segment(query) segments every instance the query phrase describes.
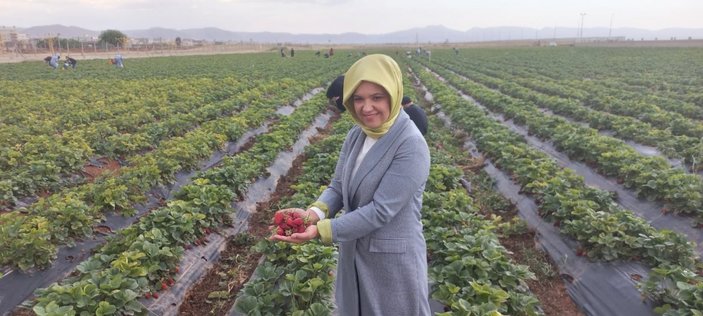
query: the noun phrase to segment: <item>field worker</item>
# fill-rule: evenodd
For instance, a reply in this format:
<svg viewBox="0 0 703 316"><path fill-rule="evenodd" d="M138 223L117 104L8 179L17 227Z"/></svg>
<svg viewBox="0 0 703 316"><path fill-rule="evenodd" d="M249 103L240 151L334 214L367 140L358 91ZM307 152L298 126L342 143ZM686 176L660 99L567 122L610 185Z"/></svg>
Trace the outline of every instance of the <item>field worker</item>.
<svg viewBox="0 0 703 316"><path fill-rule="evenodd" d="M294 48L291 48L290 51L290 56L293 57L294 57L295 52Z"/></svg>
<svg viewBox="0 0 703 316"><path fill-rule="evenodd" d="M122 56L119 52L115 54L114 63L116 67L117 68L124 68L123 58Z"/></svg>
<svg viewBox="0 0 703 316"><path fill-rule="evenodd" d="M57 69L60 57L60 55L56 53L54 53L51 57L49 63L49 64L52 68L53 69Z"/></svg>
<svg viewBox="0 0 703 316"><path fill-rule="evenodd" d="M326 92L327 97L330 105L335 105L335 109L340 113L342 113L346 110L342 101L344 80L344 74L336 78L329 86Z"/></svg>
<svg viewBox="0 0 703 316"><path fill-rule="evenodd" d="M67 55L64 64L64 69L66 69L69 67L71 67L73 69L75 69L77 64L77 60L74 59L68 56Z"/></svg>
<svg viewBox="0 0 703 316"><path fill-rule="evenodd" d="M289 209L310 217L315 224L308 226L305 232L285 236L273 235L271 239L300 244L319 237L323 243L335 243L339 245L335 297L338 314L344 316L371 315L430 315L428 296L427 253L420 213L424 188L429 174L430 162L429 150L424 138L401 107L403 92L402 75L398 64L387 55L373 54L356 61L345 74L343 92L343 103L356 124L348 133L343 143L332 181L315 202L307 209Z"/></svg>
<svg viewBox="0 0 703 316"><path fill-rule="evenodd" d="M409 115L410 119L414 122L416 126L423 136L427 133L428 125L428 120L426 114L423 109L413 103L411 98L404 96L401 103L405 112Z"/></svg>

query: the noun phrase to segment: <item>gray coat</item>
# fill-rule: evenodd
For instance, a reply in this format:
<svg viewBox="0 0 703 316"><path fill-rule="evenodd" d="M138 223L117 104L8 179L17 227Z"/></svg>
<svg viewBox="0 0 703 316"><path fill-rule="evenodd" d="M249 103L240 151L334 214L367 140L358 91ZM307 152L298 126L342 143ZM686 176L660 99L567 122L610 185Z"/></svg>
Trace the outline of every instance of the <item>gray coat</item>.
<svg viewBox="0 0 703 316"><path fill-rule="evenodd" d="M366 137L358 126L352 128L345 139L331 184L318 199L329 206L330 218L334 217L339 210L349 210L331 221L333 243L339 243L339 257L336 279L336 302L339 315L373 315L394 316L429 315L426 243L422 231L421 217L422 195L429 172L430 162L429 150L425 140L406 113L401 111L396 121L389 131L372 146L360 166L355 176L351 177L353 166Z"/></svg>

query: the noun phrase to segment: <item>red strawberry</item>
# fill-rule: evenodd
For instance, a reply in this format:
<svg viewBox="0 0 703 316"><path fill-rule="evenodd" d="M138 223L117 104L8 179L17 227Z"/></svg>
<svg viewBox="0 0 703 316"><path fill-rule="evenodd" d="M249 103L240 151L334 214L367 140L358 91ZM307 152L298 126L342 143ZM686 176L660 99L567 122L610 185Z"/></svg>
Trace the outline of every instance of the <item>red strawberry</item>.
<svg viewBox="0 0 703 316"><path fill-rule="evenodd" d="M162 282L161 285L161 290L165 290L168 289L168 286L166 282Z"/></svg>
<svg viewBox="0 0 703 316"><path fill-rule="evenodd" d="M287 218L286 220L286 224L290 227L294 226L295 225L293 219L291 218Z"/></svg>
<svg viewBox="0 0 703 316"><path fill-rule="evenodd" d="M277 235L279 235L283 236L284 234L284 229L282 227L278 227L277 230Z"/></svg>
<svg viewBox="0 0 703 316"><path fill-rule="evenodd" d="M168 278L167 284L168 282L168 286L173 286L175 284L175 280L171 278L169 280Z"/></svg>
<svg viewBox="0 0 703 316"><path fill-rule="evenodd" d="M297 231L297 233L304 233L306 229L306 227L304 226L298 226Z"/></svg>
<svg viewBox="0 0 703 316"><path fill-rule="evenodd" d="M275 225L279 225L284 222L284 217L283 213L279 212L274 214L274 223Z"/></svg>
<svg viewBox="0 0 703 316"><path fill-rule="evenodd" d="M291 212L290 214L291 218L296 219L296 218L300 218L301 214L297 212Z"/></svg>
<svg viewBox="0 0 703 316"><path fill-rule="evenodd" d="M157 292L153 292L155 293L152 293L152 297L155 299L158 299L159 298L159 294Z"/></svg>
<svg viewBox="0 0 703 316"><path fill-rule="evenodd" d="M144 296L146 299L150 299L152 295L151 294L150 292L146 292L144 295Z"/></svg>
<svg viewBox="0 0 703 316"><path fill-rule="evenodd" d="M293 221L294 224L298 226L300 226L304 224L304 220L301 218L295 218Z"/></svg>

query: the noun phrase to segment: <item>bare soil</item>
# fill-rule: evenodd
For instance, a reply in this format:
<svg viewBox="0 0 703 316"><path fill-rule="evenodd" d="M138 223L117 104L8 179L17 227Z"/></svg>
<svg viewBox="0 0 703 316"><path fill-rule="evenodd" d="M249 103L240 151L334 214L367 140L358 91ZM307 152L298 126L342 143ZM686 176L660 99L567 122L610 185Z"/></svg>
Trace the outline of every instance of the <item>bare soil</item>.
<svg viewBox="0 0 703 316"><path fill-rule="evenodd" d="M528 285L531 291L538 299L544 311L546 316L584 316L583 312L579 309L568 294L564 282L555 266L544 251L536 248L533 231L524 234L514 235L501 239L501 244L512 252L511 257L515 262L529 266L530 270L535 273L537 280L528 280Z"/></svg>
<svg viewBox="0 0 703 316"><path fill-rule="evenodd" d="M82 172L85 176L87 182L93 182L96 178L102 174L107 172L116 173L121 167L118 161L107 158L101 158L97 160L103 165L97 166L89 162L84 165Z"/></svg>

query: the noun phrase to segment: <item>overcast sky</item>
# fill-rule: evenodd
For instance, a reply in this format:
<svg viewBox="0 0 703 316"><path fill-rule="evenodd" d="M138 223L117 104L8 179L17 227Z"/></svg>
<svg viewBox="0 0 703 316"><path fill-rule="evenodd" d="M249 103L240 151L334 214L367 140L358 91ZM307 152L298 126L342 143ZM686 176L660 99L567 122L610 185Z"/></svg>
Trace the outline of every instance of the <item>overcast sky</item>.
<svg viewBox="0 0 703 316"><path fill-rule="evenodd" d="M462 32L475 27L520 26L539 28L564 27L578 27L583 12L584 27L613 27L633 27L654 30L673 27L703 28L703 0L496 0L273 0L0 0L0 26L24 27L55 24L81 27L97 31L108 29L129 30L159 27L178 29L217 27L225 30L250 32L263 31L299 33L339 33L352 32L378 34L431 25L442 25Z"/></svg>

